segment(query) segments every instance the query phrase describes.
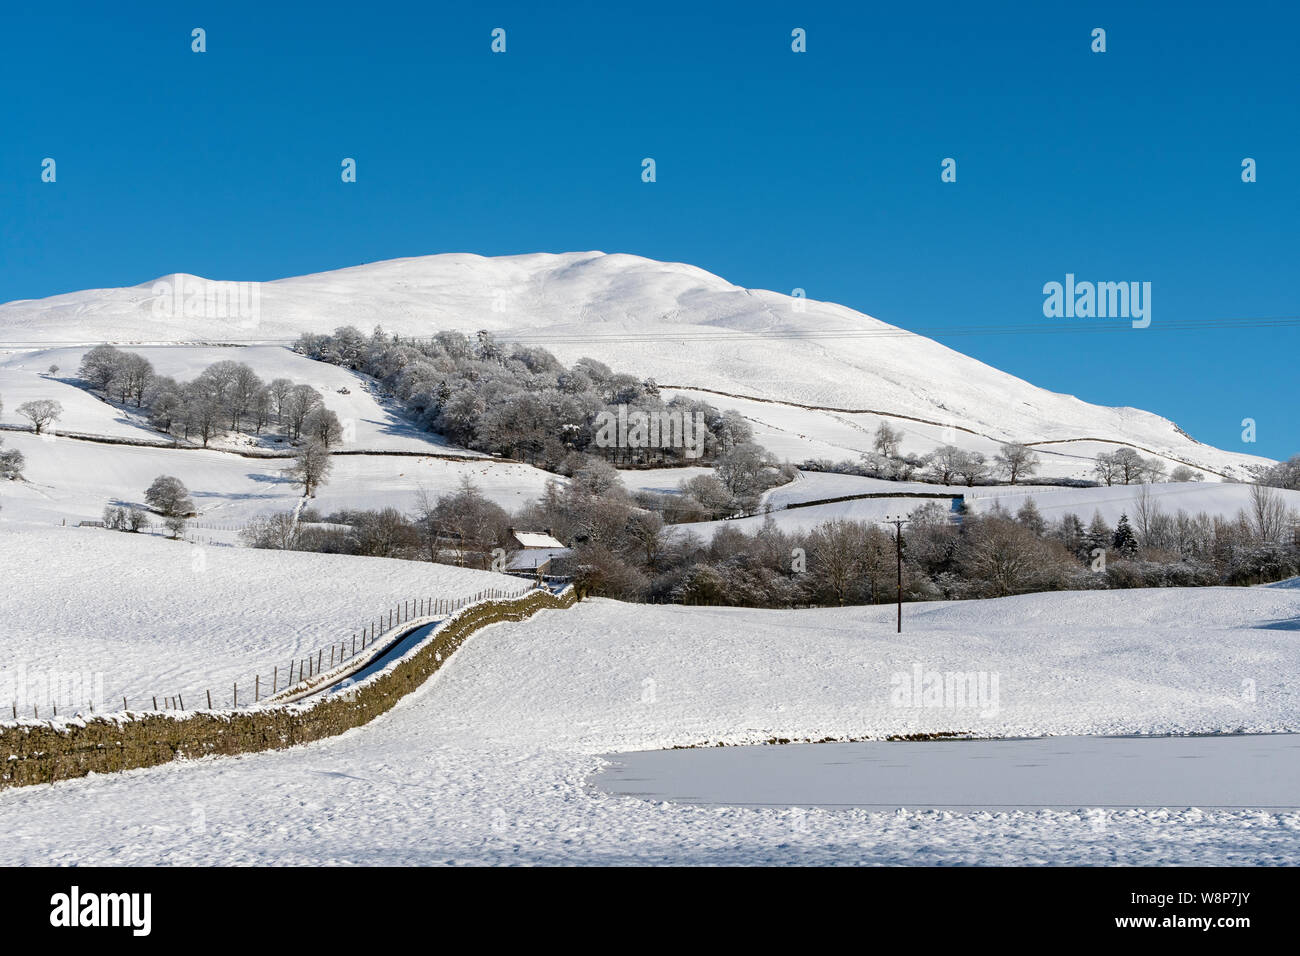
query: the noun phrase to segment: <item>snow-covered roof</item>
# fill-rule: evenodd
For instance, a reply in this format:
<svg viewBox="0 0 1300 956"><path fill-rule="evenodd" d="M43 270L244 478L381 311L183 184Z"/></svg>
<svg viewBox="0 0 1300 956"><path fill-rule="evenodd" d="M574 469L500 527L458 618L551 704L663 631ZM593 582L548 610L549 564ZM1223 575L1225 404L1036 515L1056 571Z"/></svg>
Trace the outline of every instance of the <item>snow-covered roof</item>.
<svg viewBox="0 0 1300 956"><path fill-rule="evenodd" d="M562 543L550 535L544 533L522 532L517 531L512 534L521 547L526 549L537 548L565 548Z"/></svg>
<svg viewBox="0 0 1300 956"><path fill-rule="evenodd" d="M566 556L571 553L569 548L562 548L546 549L528 549L516 552L510 559L507 566L507 570L515 571L534 570L547 566L553 559Z"/></svg>

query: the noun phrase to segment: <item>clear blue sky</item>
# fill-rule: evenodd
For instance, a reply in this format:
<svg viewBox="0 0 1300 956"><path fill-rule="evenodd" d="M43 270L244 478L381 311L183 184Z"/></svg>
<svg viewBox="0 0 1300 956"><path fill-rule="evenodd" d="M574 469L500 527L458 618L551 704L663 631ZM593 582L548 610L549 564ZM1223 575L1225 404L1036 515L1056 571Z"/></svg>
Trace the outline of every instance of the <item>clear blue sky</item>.
<svg viewBox="0 0 1300 956"><path fill-rule="evenodd" d="M173 2L5 4L0 30L0 301L140 282L174 271L258 281L400 256L463 250L487 255L598 249L693 263L737 283L841 302L906 328L1092 321L1044 319L1042 284L1065 278L1153 283L1153 327L1105 334L934 337L1040 385L1097 402L1153 409L1211 444L1278 457L1300 452L1295 400L1300 328L1160 331L1162 320L1300 316L1300 17L1295 4L1081 3L772 3L526 4ZM358 183L340 183L342 157L358 159ZM507 54L489 52L491 28L507 29ZM958 159L958 182L940 183L942 158ZM1258 444L1241 444L1242 418L1258 421ZM40 183L40 161L57 159L58 183ZM208 53L190 52L190 30L206 28ZM790 52L792 28L807 29L807 54ZM642 184L640 161L655 157L659 181ZM1092 28L1107 29L1107 53L1090 52ZM1258 183L1241 182L1242 158L1257 159Z"/></svg>

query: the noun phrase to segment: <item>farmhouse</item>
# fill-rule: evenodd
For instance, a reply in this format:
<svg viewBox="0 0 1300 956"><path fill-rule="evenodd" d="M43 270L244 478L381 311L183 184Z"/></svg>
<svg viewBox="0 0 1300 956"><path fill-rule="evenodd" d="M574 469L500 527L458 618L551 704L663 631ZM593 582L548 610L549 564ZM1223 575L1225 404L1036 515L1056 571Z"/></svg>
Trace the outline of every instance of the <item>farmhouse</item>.
<svg viewBox="0 0 1300 956"><path fill-rule="evenodd" d="M551 534L551 529L547 529L543 532L525 532L510 528L508 532L508 545L512 553L507 567L508 571L525 571L546 574L555 559L568 556L571 551Z"/></svg>

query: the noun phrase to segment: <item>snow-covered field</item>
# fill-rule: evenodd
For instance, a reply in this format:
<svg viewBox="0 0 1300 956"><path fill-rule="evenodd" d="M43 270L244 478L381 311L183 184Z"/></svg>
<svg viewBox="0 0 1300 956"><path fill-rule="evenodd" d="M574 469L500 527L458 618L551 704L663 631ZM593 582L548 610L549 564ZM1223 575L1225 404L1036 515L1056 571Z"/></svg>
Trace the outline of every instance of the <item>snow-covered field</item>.
<svg viewBox="0 0 1300 956"><path fill-rule="evenodd" d="M0 863L273 864L328 863L878 863L1293 864L1300 858L1300 815L1292 811L1202 811L1187 807L1109 813L1102 827L1088 810L1003 813L701 808L602 795L586 782L606 753L692 744L956 731L985 735L1136 733L1300 729L1300 657L1295 652L1300 590L1283 587L1047 594L988 601L908 606L905 635L895 636L890 607L795 612L635 606L600 600L477 633L430 682L377 722L330 740L284 752L214 759L0 793ZM1000 678L999 709L992 717L961 709L899 707L891 703L891 677L917 663L928 669L996 672Z"/></svg>
<svg viewBox="0 0 1300 956"><path fill-rule="evenodd" d="M5 638L0 645L0 674L12 677L20 667L34 680L41 674L94 673L110 709L121 709L124 694L135 708L147 708L150 697L179 694L191 706L201 703L205 689L228 705L233 681L252 690L254 673L260 672L267 688L275 665L285 675L289 661L350 638L382 613L407 599L460 598L488 588L519 589L525 582L504 575L412 561L193 545L152 535L136 535L89 528L4 530L0 548L0 612ZM0 697L0 718L11 716L11 701ZM85 701L57 700L61 714ZM40 703L42 716L49 716L49 707ZM0 695L8 683L0 678Z"/></svg>
<svg viewBox="0 0 1300 956"><path fill-rule="evenodd" d="M3 433L6 447L18 448L26 458L25 483L0 483L0 522L70 523L99 519L106 504L143 503L144 492L159 474L174 475L187 485L200 513L195 530L204 524L242 525L256 515L292 510L301 501L301 490L282 474L287 461L247 458L223 452L105 445L60 438L48 442L31 434ZM334 457L331 477L310 503L324 514L343 508L379 508L391 506L408 513L414 507L420 485L433 494L454 491L463 477L469 477L488 498L511 510L536 498L552 475L527 465L486 460L466 462L430 457L347 455Z"/></svg>
<svg viewBox="0 0 1300 956"><path fill-rule="evenodd" d="M892 415L810 409L771 401L763 402L728 396L723 396L696 389L664 389L665 396L680 395L738 411L751 425L756 442L772 452L780 460L798 463L815 458L832 461L853 460L873 449L873 437L882 422L901 435L900 450L907 455L921 457L944 445L953 445L967 452L980 453L991 463L1008 437L1005 432L974 433L959 426L964 420L950 412L931 422L920 422ZM1057 441L1036 447L1040 477L1094 480L1093 468L1098 453L1115 451L1119 445L1103 441L1077 440ZM1186 458L1142 451L1144 457L1160 459L1169 471L1186 462ZM1219 481L1218 472L1210 469L1205 477ZM1198 461L1209 461L1203 457L1192 456Z"/></svg>
<svg viewBox="0 0 1300 956"><path fill-rule="evenodd" d="M616 369L676 387L707 389L781 402L854 410L871 410L926 420L939 426L904 423L909 452L941 437L947 424L971 429L957 434L983 451L1001 441L1119 440L1217 472L1238 471L1267 459L1196 443L1165 418L1136 409L1103 407L1039 388L921 336L912 334L841 305L741 287L693 266L596 251L486 258L466 253L399 259L260 284L260 314L250 323L205 316L156 318L154 280L128 288L90 290L0 305L0 340L11 345L291 341L304 331L323 332L347 323L368 332L375 324L402 334L427 336L445 328L471 333L481 329L548 348L567 363L589 355ZM772 451L795 460L806 456L851 457L875 426L874 416L814 413L751 402ZM204 288L194 276L168 276L166 281Z"/></svg>

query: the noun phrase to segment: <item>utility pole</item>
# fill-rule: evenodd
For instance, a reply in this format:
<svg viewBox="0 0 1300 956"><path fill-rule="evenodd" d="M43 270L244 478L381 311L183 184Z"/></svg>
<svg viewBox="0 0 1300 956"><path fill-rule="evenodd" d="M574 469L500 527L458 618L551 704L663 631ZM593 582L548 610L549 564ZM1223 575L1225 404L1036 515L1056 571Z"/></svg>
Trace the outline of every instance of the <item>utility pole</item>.
<svg viewBox="0 0 1300 956"><path fill-rule="evenodd" d="M896 535L897 579L897 633L902 633L902 597L901 574L902 565L901 558L901 525L905 519L901 518L887 518L886 521L895 525Z"/></svg>

